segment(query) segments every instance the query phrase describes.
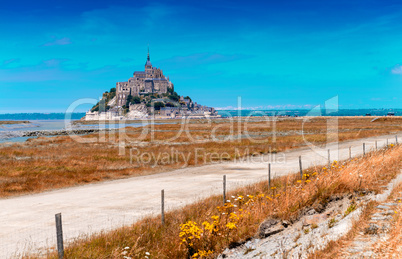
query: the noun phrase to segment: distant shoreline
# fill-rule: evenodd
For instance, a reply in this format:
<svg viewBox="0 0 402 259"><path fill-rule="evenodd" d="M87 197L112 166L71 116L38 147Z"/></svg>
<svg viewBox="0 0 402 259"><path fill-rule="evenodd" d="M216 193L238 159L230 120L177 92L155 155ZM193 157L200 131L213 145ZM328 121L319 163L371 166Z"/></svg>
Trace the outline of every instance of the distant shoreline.
<svg viewBox="0 0 402 259"><path fill-rule="evenodd" d="M381 109L340 109L335 112L327 111L323 109L312 110L300 109L264 110L218 110L218 114L224 117L236 117L240 115L242 117L258 117L263 115L274 116L279 116L302 117L308 115L336 116L341 117L363 116L370 115L373 117L381 116L385 116L390 112L394 113L395 117L402 116L402 108L393 108L385 109L379 108ZM77 112L69 114L61 113L6 113L0 114L0 123L6 125L5 121L28 121L51 120L63 120L67 117L71 118L72 121L81 120L86 114L82 112ZM133 120L134 123L142 120ZM173 119L167 119L170 121Z"/></svg>
<svg viewBox="0 0 402 259"><path fill-rule="evenodd" d="M105 124L116 124L123 123L121 124L140 123L149 123L152 121L158 123L170 122L167 124L179 123L183 121L195 121L204 120L208 119L214 121L226 121L232 119L244 118L243 119L251 118L258 121L262 121L266 118L288 119L323 118L346 118L350 119L357 118L368 118L376 120L383 118L402 118L402 116L375 116L353 115L347 116L249 116L251 117L245 116L232 116L231 118L227 117L215 118L216 117L210 118L205 117L195 118L187 118L165 119L160 118L152 120L153 119L124 120L93 120L89 121L79 120L72 122L72 124L77 125Z"/></svg>
<svg viewBox="0 0 402 259"><path fill-rule="evenodd" d="M26 120L22 121L18 120L9 120L5 121L0 121L0 125L5 125L20 124L30 124L31 122Z"/></svg>
<svg viewBox="0 0 402 259"><path fill-rule="evenodd" d="M293 116L287 115L265 116L252 115L244 116L238 116L233 113L232 117L225 117L217 118L213 117L209 118L208 117L190 118L174 118L176 119L168 118L142 119L132 120L91 120L87 121L78 119L72 119L71 121L73 125L80 125L105 124L116 124L149 123L152 121L158 123L168 122L171 123L179 123L185 120L193 121L200 120L207 120L205 119L214 120L220 120L240 118L247 118L247 117L256 119L261 118L286 118L290 119L292 118L296 119L307 118L335 118L333 117L351 118L402 118L402 115L389 116L385 115L374 115L370 116L360 115L343 115L331 116L327 115L317 116ZM5 121L0 120L0 125L30 124L34 121L42 121L41 119L23 120L14 120L10 119ZM49 119L49 121L58 120L64 120L62 119Z"/></svg>

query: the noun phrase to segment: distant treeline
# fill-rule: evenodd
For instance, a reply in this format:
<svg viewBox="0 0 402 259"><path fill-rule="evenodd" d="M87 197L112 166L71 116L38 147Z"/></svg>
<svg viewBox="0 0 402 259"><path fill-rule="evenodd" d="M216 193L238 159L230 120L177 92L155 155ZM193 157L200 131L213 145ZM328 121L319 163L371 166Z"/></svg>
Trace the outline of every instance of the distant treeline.
<svg viewBox="0 0 402 259"><path fill-rule="evenodd" d="M0 120L58 120L65 119L66 113L16 113L12 114L0 114ZM72 119L77 120L81 119L86 114L84 113L72 113L71 116Z"/></svg>

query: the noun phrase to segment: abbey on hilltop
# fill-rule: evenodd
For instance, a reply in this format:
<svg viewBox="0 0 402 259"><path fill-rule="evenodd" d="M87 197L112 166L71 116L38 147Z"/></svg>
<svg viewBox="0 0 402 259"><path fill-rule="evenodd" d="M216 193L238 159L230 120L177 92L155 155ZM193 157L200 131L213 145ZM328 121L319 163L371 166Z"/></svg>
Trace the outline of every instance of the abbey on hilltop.
<svg viewBox="0 0 402 259"><path fill-rule="evenodd" d="M122 106L126 104L128 95L135 96L150 94L166 94L169 90L173 91L173 84L170 82L169 77L165 77L162 70L158 68L152 66L150 59L149 48L148 53L147 60L145 64L145 71L136 71L133 73L133 77L129 78L127 82L117 82L116 87L117 105Z"/></svg>
<svg viewBox="0 0 402 259"><path fill-rule="evenodd" d="M153 67L150 58L149 49L144 71L135 71L132 76L125 82L117 82L115 87L104 93L102 98L86 115L83 119L88 120L114 120L137 119L145 119L153 116L160 119L175 118L187 118L220 117L217 113L214 108L201 105L194 101L188 96L184 97L179 95L174 91L174 87L169 78L165 76L160 68Z"/></svg>

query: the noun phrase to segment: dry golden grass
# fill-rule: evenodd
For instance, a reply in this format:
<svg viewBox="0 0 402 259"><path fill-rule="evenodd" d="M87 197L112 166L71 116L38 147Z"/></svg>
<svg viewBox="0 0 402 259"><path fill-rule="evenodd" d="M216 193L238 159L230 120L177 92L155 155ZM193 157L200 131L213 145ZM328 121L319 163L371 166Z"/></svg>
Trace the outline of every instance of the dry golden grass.
<svg viewBox="0 0 402 259"><path fill-rule="evenodd" d="M306 140L317 145L325 143L332 140L327 138L327 120L323 118L312 118L303 124L303 120L300 118L279 120L274 124L270 122L252 121L229 124L228 120L217 120L210 123L200 120L191 121L187 124L169 124L150 126L139 128L127 127L123 135L111 132L100 138L98 134L92 134L82 137L86 139L95 138L93 143L77 143L68 136L63 136L48 138L31 139L25 143L17 143L10 146L0 145L0 197L4 197L39 192L100 181L157 173L171 170L186 166L193 166L205 162L196 159L194 150L199 147L206 153L227 153L227 160L249 155L283 151L304 146ZM355 139L394 133L402 131L402 118L387 118L381 121L371 122L372 118L339 118L338 128L340 141ZM152 158L149 164L137 163L130 164L129 148L136 148L142 153L153 153L157 155L163 153L170 153L172 147L177 152L189 158L188 164L181 156L166 163L162 161L157 162ZM235 137L239 135L244 138L225 141L215 141L214 138L222 139L233 133ZM120 140L126 143L125 156L119 155L118 143ZM217 161L212 157L207 157L206 163ZM247 134L255 140L243 137ZM276 137L272 134L274 128L276 132Z"/></svg>
<svg viewBox="0 0 402 259"><path fill-rule="evenodd" d="M342 254L355 238L359 232L363 231L365 227L367 227L369 221L378 203L374 201L370 201L364 208L360 217L357 221L353 222L352 228L342 237L336 241L330 241L325 248L325 249L317 251L309 256L310 259L320 259L322 258L327 259L331 259L342 258L344 254Z"/></svg>
<svg viewBox="0 0 402 259"><path fill-rule="evenodd" d="M326 248L311 255L309 258L316 259L320 258L329 259L342 258L347 251L348 248L359 234L363 232L368 226L373 213L377 210L376 207L379 203L374 201L370 201L363 210L363 213L357 221L353 223L353 227L347 234L337 241L331 241ZM399 258L402 253L402 248L400 245L402 241L402 219L401 215L402 211L402 207L398 206L393 216L394 220L391 224L389 236L386 240L376 242L372 250L375 254L377 258ZM395 199L401 197L402 188L402 184L400 184L394 188L391 194L386 201L391 203L395 202Z"/></svg>
<svg viewBox="0 0 402 259"><path fill-rule="evenodd" d="M77 240L67 246L65 254L66 258L121 258L124 254L133 258L144 258L148 252L151 258L185 258L211 251L207 257L214 257L225 249L254 236L260 223L265 219L269 217L279 218L294 221L298 218L299 211L307 206L313 206L318 203L325 203L332 195L343 195L364 190L369 191L380 192L382 184L391 180L399 173L402 166L402 145L388 149L370 153L364 157L354 159L345 163L334 162L331 169L323 168L311 168L305 171L303 181L298 180L296 175L279 178L272 182L272 188L268 189L266 181L232 191L228 195L230 201L225 206L221 206L222 201L220 196L214 196L183 208L167 213L165 226L160 225L160 218L147 218L130 226L92 236L82 240ZM49 258L56 258L56 254L50 254Z"/></svg>
<svg viewBox="0 0 402 259"><path fill-rule="evenodd" d="M391 226L389 234L389 238L380 242L375 246L374 251L379 258L400 258L402 253L402 249L401 245L402 239L402 206L400 205L395 209L395 213L393 221L391 222ZM395 199L401 198L402 184L399 184L393 191L388 200L388 202L395 202ZM402 203L400 199L398 203Z"/></svg>

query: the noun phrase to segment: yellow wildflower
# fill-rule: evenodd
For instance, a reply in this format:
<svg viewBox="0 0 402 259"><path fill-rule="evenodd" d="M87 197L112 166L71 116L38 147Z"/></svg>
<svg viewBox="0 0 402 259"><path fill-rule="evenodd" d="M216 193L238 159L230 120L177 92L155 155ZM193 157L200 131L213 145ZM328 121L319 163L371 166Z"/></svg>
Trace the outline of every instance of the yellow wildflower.
<svg viewBox="0 0 402 259"><path fill-rule="evenodd" d="M184 237L181 243L187 243L188 246L193 246L193 244L191 241L191 240L196 239L200 239L201 237L202 230L198 227L196 222L189 221L184 224L182 224L180 225L181 231L179 234L180 237Z"/></svg>
<svg viewBox="0 0 402 259"><path fill-rule="evenodd" d="M198 250L198 253L194 254L193 257L194 258L202 258L206 257L214 252L210 250L207 251L203 250ZM198 256L195 256L196 255Z"/></svg>
<svg viewBox="0 0 402 259"><path fill-rule="evenodd" d="M205 230L206 230L212 233L212 232L214 228L214 224L210 224L210 223L206 221L201 224L204 226Z"/></svg>
<svg viewBox="0 0 402 259"><path fill-rule="evenodd" d="M231 230L236 228L236 227L235 223L231 222L230 222L226 224L226 227Z"/></svg>
<svg viewBox="0 0 402 259"><path fill-rule="evenodd" d="M240 218L234 213L230 213L230 214L229 218L232 219L237 220Z"/></svg>

